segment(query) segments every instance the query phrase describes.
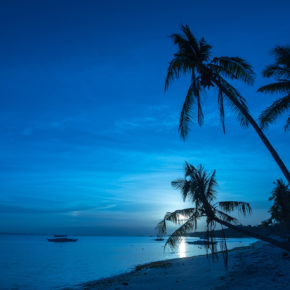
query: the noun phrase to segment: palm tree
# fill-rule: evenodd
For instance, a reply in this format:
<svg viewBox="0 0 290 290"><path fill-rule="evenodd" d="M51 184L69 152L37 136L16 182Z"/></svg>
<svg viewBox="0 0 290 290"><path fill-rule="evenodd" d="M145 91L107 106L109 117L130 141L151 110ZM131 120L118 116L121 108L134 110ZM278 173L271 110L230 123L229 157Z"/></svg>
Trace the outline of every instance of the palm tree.
<svg viewBox="0 0 290 290"><path fill-rule="evenodd" d="M237 225L238 220L230 215L228 215L236 209L245 215L252 213L249 203L238 201L231 201L215 202L216 192L216 187L217 183L215 177L215 171L210 175L206 173L202 166L196 168L186 162L184 177L171 182L173 187L181 191L183 201L188 200L193 203L194 207L166 213L164 219L157 224L158 235L161 236L165 235L168 221L178 224L182 224L177 230L173 232L167 240L165 246L168 245L173 248L186 233L196 230L198 221L202 218L206 220L206 229L207 249L211 250L212 254L216 254L214 230L217 224L230 228L243 233L249 236L268 242L285 250L290 251L290 245L256 233L245 229ZM227 254L226 238L224 237L222 245L224 250L223 252L226 256Z"/></svg>
<svg viewBox="0 0 290 290"><path fill-rule="evenodd" d="M266 221L265 221L268 225L277 223L280 224L290 235L290 185L285 184L285 183L282 179L278 179L275 183L274 181L275 186L269 199L271 202L273 199L273 204L269 211L271 215L270 219Z"/></svg>
<svg viewBox="0 0 290 290"><path fill-rule="evenodd" d="M198 41L191 32L187 25L181 27L183 34L174 34L171 36L178 47L178 50L169 64L165 85L165 90L167 90L170 84L174 79L178 79L182 73L191 73L191 80L190 84L181 113L179 127L180 133L183 139L187 136L189 123L192 119L192 108L195 103L197 107L197 117L200 127L203 122L203 113L201 103L201 93L207 89L213 88L217 89L218 104L222 126L225 133L225 124L224 119L225 115L224 102L227 102L237 114L240 122L242 126L246 126L250 123L272 155L290 184L290 173L281 159L249 112L245 100L239 93L225 78L232 80L240 80L248 84L252 84L254 80L254 74L250 65L244 60L238 57L215 57L210 60L210 53L211 47L203 38Z"/></svg>
<svg viewBox="0 0 290 290"><path fill-rule="evenodd" d="M280 115L290 109L290 47L288 46L283 47L277 46L273 51L275 58L275 63L271 65L266 66L263 72L263 76L268 78L273 77L278 81L264 86L258 89L258 92L273 93L281 93L285 95L274 102L262 112L259 118L262 129L266 127L276 119ZM285 132L290 126L290 113L284 127Z"/></svg>

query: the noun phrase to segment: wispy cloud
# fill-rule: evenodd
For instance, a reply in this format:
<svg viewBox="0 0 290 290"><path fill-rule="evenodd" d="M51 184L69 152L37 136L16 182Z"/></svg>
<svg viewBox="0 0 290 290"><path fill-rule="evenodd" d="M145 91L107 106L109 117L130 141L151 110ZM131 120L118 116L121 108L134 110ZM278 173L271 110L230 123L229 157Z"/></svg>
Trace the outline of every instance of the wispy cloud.
<svg viewBox="0 0 290 290"><path fill-rule="evenodd" d="M84 212L93 210L96 211L101 211L110 209L116 207L116 204L110 204L99 206L72 206L66 207L68 206L59 207L55 208L55 207L41 205L36 207L18 205L4 204L0 204L0 214L69 214L75 216L79 216Z"/></svg>
<svg viewBox="0 0 290 290"><path fill-rule="evenodd" d="M140 130L144 130L148 129L152 130L156 132L161 132L172 131L173 128L177 130L178 126L178 121L179 117L177 113L171 111L165 106L161 106L160 110L156 109L149 109L147 115L146 113L141 117L134 117L129 119L123 120L119 120L115 122L115 131L119 133L123 133L127 131Z"/></svg>

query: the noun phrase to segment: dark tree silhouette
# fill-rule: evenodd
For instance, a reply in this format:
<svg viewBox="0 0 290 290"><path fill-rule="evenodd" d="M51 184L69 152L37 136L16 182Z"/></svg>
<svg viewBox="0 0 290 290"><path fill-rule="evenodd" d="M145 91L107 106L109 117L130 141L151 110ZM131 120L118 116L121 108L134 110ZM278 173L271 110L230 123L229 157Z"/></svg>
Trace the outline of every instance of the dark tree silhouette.
<svg viewBox="0 0 290 290"><path fill-rule="evenodd" d="M187 25L181 27L183 34L174 34L171 36L178 49L173 58L169 64L168 71L165 83L165 91L174 79L178 79L182 73L190 73L191 77L190 84L181 113L179 127L180 133L183 139L187 136L189 123L192 119L193 107L195 104L197 108L197 117L199 125L203 125L203 113L201 103L201 92L213 87L217 89L218 104L222 126L225 133L225 125L224 118L225 116L224 103L227 102L237 114L240 122L242 126L246 126L250 123L274 158L289 183L290 183L290 173L281 159L278 154L248 111L245 100L239 93L226 79L243 81L248 84L252 84L254 80L254 74L250 65L244 60L238 57L215 57L210 60L210 53L211 47L203 38L198 41L191 32Z"/></svg>
<svg viewBox="0 0 290 290"><path fill-rule="evenodd" d="M272 224L277 223L281 225L289 234L290 232L290 190L289 185L285 184L285 183L282 179L278 179L274 184L275 184L275 186L272 192L272 194L269 200L273 200L273 204L271 207L269 213L270 211L271 216L269 220L265 221L268 224Z"/></svg>
<svg viewBox="0 0 290 290"><path fill-rule="evenodd" d="M258 92L282 94L285 95L274 102L262 112L259 118L262 129L266 127L271 123L276 120L277 117L281 115L281 114L290 110L290 46L281 47L283 46L277 46L273 51L275 58L275 63L271 65L266 66L263 72L263 76L268 78L273 77L276 79L276 82L263 86L257 90ZM290 126L290 115L289 113L284 129L286 131Z"/></svg>
<svg viewBox="0 0 290 290"><path fill-rule="evenodd" d="M214 230L217 224L227 227L245 234L252 237L268 242L285 250L290 251L290 245L273 239L246 229L238 225L238 220L230 215L229 215L232 211L237 210L246 215L251 213L251 208L249 203L238 201L231 201L215 202L216 192L215 188L217 184L215 177L215 171L210 175L206 173L202 166L196 168L186 162L184 177L176 180L172 182L172 186L180 191L184 200L188 200L193 203L194 207L166 213L164 219L157 224L158 235L161 236L165 235L168 221L181 225L177 230L173 232L167 240L165 246L175 247L180 240L186 233L196 230L197 226L198 220L205 218L206 224L206 229L207 249L210 249L212 254L215 255L216 251ZM225 235L222 243L223 253L227 263L227 249Z"/></svg>

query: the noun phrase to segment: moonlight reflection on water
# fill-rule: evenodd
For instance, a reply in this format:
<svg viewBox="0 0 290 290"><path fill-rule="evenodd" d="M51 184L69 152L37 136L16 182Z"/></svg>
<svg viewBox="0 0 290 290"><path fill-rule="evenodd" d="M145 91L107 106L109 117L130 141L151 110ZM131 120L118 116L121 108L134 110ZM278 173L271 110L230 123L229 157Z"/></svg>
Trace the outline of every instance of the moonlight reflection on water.
<svg viewBox="0 0 290 290"><path fill-rule="evenodd" d="M183 258L186 257L186 242L184 237L182 237L179 244L178 252L179 258Z"/></svg>

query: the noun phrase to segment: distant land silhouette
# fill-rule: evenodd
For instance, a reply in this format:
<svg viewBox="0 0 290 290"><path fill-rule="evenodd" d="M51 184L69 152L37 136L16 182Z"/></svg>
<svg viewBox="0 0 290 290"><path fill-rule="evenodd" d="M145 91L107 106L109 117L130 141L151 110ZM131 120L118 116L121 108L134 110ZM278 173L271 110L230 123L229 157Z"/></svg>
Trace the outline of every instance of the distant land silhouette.
<svg viewBox="0 0 290 290"><path fill-rule="evenodd" d="M278 225L272 226L268 226L268 227L263 225L253 226L247 225L249 226L239 226L242 228L253 230L257 233L267 235L265 234L272 236L279 236L286 232ZM229 228L222 230L215 230L214 232L216 237L219 238L224 236L225 234L226 238L243 238L250 237L246 235ZM194 237L205 238L206 236L206 232L198 231L200 232L189 233L184 236L190 237Z"/></svg>

